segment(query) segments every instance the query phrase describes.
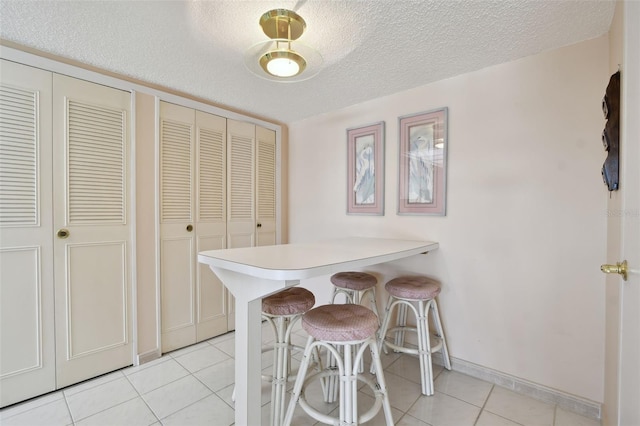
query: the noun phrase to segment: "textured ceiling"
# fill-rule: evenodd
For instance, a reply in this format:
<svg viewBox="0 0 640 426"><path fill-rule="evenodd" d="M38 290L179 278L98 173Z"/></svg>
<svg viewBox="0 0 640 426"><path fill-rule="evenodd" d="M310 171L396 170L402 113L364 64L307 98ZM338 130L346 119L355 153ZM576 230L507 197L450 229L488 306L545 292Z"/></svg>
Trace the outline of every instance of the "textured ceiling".
<svg viewBox="0 0 640 426"><path fill-rule="evenodd" d="M199 97L227 107L256 114L268 119L288 123L475 70L600 36L608 32L614 9L614 2L606 0L571 1L559 0L513 0L491 1L473 0L417 1L395 0L341 0L257 1L226 0L206 1L97 1L91 0L67 1L1 0L0 5L0 38ZM298 12L306 21L307 29L299 41L315 48L325 59L320 73L311 79L294 83L282 83L265 80L250 72L244 64L244 56L249 47L267 39L258 24L260 16L272 8L287 8Z"/></svg>

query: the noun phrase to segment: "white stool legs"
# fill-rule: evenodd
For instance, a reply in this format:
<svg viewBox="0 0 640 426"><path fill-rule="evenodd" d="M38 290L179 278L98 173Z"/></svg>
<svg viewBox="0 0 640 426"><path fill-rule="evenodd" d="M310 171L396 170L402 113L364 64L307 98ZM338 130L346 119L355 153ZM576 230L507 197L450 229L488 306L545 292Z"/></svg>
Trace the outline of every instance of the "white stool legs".
<svg viewBox="0 0 640 426"><path fill-rule="evenodd" d="M291 368L290 364L291 356L291 345L290 341L292 328L301 315L296 315L292 317L284 316L276 316L262 315L272 325L276 339L273 345L274 358L273 365L273 376L265 379L271 379L272 387L272 394L270 418L270 425L275 426L281 424L285 413L286 401L286 388Z"/></svg>
<svg viewBox="0 0 640 426"><path fill-rule="evenodd" d="M330 303L335 304L335 298L340 294L345 295L345 302L358 305L367 298L372 311L373 311L378 319L378 325L380 325L380 318L376 302L375 286L364 290L355 290L334 286L334 288ZM330 403L335 402L338 394L338 383L336 382L337 378L335 376L327 377L326 385L324 388L324 401ZM337 363L329 351L327 354L327 368L335 368ZM358 372L362 373L364 370L364 360L361 359L358 366ZM372 364L371 369L372 374L374 371L374 367Z"/></svg>
<svg viewBox="0 0 640 426"><path fill-rule="evenodd" d="M382 407L384 411L386 426L393 426L393 421L378 345L375 336L365 340L349 342L325 342L309 337L292 396L283 424L287 426L291 425L296 404L300 405L306 413L316 420L329 425L358 425L372 419ZM304 396L304 386L313 380L326 378L324 377L337 377L339 381L339 415L338 419L320 412L309 405ZM335 370L327 370L305 377L311 360L313 350L320 346L324 346L336 362ZM358 416L358 384L359 380L367 383L374 391L376 399L373 406L363 415ZM358 373L358 366L367 347L371 350L372 363L375 368L377 384ZM352 349L356 349L355 356Z"/></svg>
<svg viewBox="0 0 640 426"><path fill-rule="evenodd" d="M377 278L371 274L364 272L349 271L337 273L331 276L331 281L334 287L330 301L334 305L337 296L342 294L345 298L345 303L360 305L363 301L368 303L371 309L376 316L379 329L380 323L380 318L376 301L376 294ZM338 392L338 385L336 376L332 376L327 378L324 397L325 402L335 402ZM328 351L327 358L327 368L336 368L336 361ZM364 372L364 361L360 360L358 372ZM372 364L371 368L372 372L374 368Z"/></svg>
<svg viewBox="0 0 640 426"><path fill-rule="evenodd" d="M309 415L316 420L326 424L343 426L360 424L373 418L382 407L384 409L386 426L393 426L393 421L377 342L378 318L371 310L360 305L350 304L330 304L314 308L303 315L302 328L309 333L309 337L284 422L287 426L291 424L295 408L297 404ZM339 385L339 416L335 417L319 412L307 403L304 393L305 385L310 381L318 378L323 381L331 377L337 377ZM330 370L326 369L307 377L306 375L312 351L323 346L336 362L335 368ZM374 405L362 415L358 416L358 380L366 383L373 391L376 397ZM367 348L371 351L372 362L376 369L375 381L367 376L358 373L358 367Z"/></svg>
<svg viewBox="0 0 640 426"><path fill-rule="evenodd" d="M433 395L434 391L433 380L432 353L441 351L445 368L451 370L451 365L445 338L438 310L436 299L421 300L401 299L390 294L380 332L380 346L384 345L395 351L418 355L420 362L422 393L426 395ZM418 348L414 349L404 346L405 331L417 332ZM408 308L412 311L416 320L416 327L410 327L406 325ZM389 329L390 320L394 307L398 308L397 326ZM436 332L435 336L430 335L428 317L430 311ZM384 338L389 333L394 333L394 342L392 343Z"/></svg>

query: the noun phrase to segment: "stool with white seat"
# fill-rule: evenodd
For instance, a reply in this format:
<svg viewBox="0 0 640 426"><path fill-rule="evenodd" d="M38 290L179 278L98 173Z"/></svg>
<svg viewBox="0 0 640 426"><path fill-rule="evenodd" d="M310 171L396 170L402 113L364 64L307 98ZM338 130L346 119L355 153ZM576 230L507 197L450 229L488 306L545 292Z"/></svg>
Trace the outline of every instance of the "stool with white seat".
<svg viewBox="0 0 640 426"><path fill-rule="evenodd" d="M418 355L420 362L422 394L427 395L434 395L432 360L432 353L441 351L445 368L452 370L446 342L438 310L436 298L442 289L438 281L422 276L402 276L388 281L385 286L389 296L379 336L379 344L381 348L386 346L394 351ZM418 349L405 346L404 335L406 331L417 332L418 344ZM416 320L416 327L407 326L407 309L412 311ZM396 327L389 329L390 320L395 306L398 310ZM429 311L431 314L436 335L431 335L429 331ZM395 334L393 343L386 339L387 334Z"/></svg>
<svg viewBox="0 0 640 426"><path fill-rule="evenodd" d="M299 404L304 411L316 420L326 424L355 425L366 422L375 416L382 406L384 410L386 423L389 426L393 425L392 415L381 363L377 339L378 321L377 316L369 309L361 305L349 304L331 304L313 308L302 316L302 326L309 336L284 422L287 426L291 424L296 405ZM305 398L304 391L306 384L318 377L322 380L332 376L338 376L340 385L339 392L339 417L337 418L324 414L309 405ZM312 351L319 347L325 347L337 361L335 369L327 370L305 377L310 361ZM358 380L367 383L375 393L375 402L367 412L358 416L357 406ZM357 368L367 346L370 350L375 371L377 383L362 374L358 374ZM352 351L353 347L357 348L354 357Z"/></svg>

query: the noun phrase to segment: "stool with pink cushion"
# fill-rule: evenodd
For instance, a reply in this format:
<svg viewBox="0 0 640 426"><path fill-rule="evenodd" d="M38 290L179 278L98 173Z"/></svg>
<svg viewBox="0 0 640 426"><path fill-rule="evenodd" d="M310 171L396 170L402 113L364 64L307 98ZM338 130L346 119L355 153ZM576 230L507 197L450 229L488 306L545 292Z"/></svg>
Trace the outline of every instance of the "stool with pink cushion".
<svg viewBox="0 0 640 426"><path fill-rule="evenodd" d="M451 365L436 299L441 290L440 282L424 276L401 276L387 282L385 286L389 296L379 336L379 344L381 348L388 347L395 351L418 355L420 362L422 394L427 395L434 395L432 360L432 353L441 352L445 368L451 371ZM418 348L405 346L404 337L406 331L417 333ZM407 310L413 312L416 322L416 326L407 326ZM397 317L396 326L389 329L390 321L393 311L397 307ZM430 311L436 335L429 333L429 313ZM387 334L393 334L393 342L387 338Z"/></svg>
<svg viewBox="0 0 640 426"><path fill-rule="evenodd" d="M340 294L344 295L347 303L360 304L363 299L368 298L369 305L373 312L379 317L376 301L376 294L377 278L369 273L353 271L341 272L332 275L330 279L334 287L331 299L331 303L335 303L336 297Z"/></svg>
<svg viewBox="0 0 640 426"><path fill-rule="evenodd" d="M287 426L291 424L297 404L309 415L316 420L326 424L357 425L373 418L382 406L387 426L394 425L382 367L377 339L378 319L372 310L360 305L350 304L330 304L317 307L304 314L302 318L302 327L309 335L284 422ZM310 405L305 398L305 388L312 380L328 378L334 376L339 378L339 418L322 413ZM306 376L313 351L322 346L336 359L336 368L322 370L321 372ZM372 407L363 414L358 416L358 381L365 382L374 391L375 401ZM375 380L358 373L358 366L367 347L370 351L375 372ZM352 348L356 348L354 355Z"/></svg>
<svg viewBox="0 0 640 426"><path fill-rule="evenodd" d="M311 309L315 303L315 298L312 292L302 287L291 287L267 297L262 300L262 316L271 326L274 332L275 340L273 344L274 358L272 377L263 377L263 379L271 380L272 384L271 413L271 425L281 425L284 416L286 405L286 386L291 374L291 332L297 320L301 318L303 314Z"/></svg>
<svg viewBox="0 0 640 426"><path fill-rule="evenodd" d="M301 316L315 305L315 297L309 290L299 287L291 287L262 299L262 318L270 324L275 336L273 346L263 348L262 352L274 350L274 359L271 376L262 375L263 380L271 381L272 387L270 422L272 426L282 424L286 402L286 386L288 381L292 379L291 368L291 348L304 349L291 344L291 335L294 325ZM319 354L316 353L317 363L321 367ZM235 401L235 387L231 399Z"/></svg>
<svg viewBox="0 0 640 426"><path fill-rule="evenodd" d="M343 294L346 303L359 304L364 301L368 303L368 305L375 314L378 319L378 325L380 325L380 318L376 301L376 288L378 281L374 275L365 272L355 271L346 271L333 274L330 279L333 285L333 290L330 303L335 303L338 296ZM325 393L324 398L326 402L330 403L336 400L338 388L337 377L329 377L324 388ZM335 361L329 353L325 364L330 368L335 367ZM364 371L364 362L361 361L358 368L359 373Z"/></svg>

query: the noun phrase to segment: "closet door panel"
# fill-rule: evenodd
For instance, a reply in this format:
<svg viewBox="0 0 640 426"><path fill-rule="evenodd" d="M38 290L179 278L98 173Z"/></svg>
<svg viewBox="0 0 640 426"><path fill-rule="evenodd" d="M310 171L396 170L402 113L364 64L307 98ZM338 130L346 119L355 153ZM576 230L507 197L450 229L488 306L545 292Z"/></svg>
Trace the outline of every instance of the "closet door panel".
<svg viewBox="0 0 640 426"><path fill-rule="evenodd" d="M54 167L53 172L54 192L54 226L58 233L54 241L57 387L62 387L132 364L131 325L131 238L129 200L129 149L130 93L60 75L53 75L53 101Z"/></svg>
<svg viewBox="0 0 640 426"><path fill-rule="evenodd" d="M65 292L69 301L66 314L67 320L64 332L67 336L67 355L72 360L103 351L124 346L128 343L127 315L126 242L122 241L99 243L67 244L65 256L69 271L67 278ZM85 266L91 264L91 269Z"/></svg>
<svg viewBox="0 0 640 426"><path fill-rule="evenodd" d="M228 178L227 189L227 248L233 248L250 247L255 245L255 169L254 165L255 155L255 125L228 119L227 124L227 147L228 151L227 160L227 174ZM228 330L235 330L235 298L229 293L228 302Z"/></svg>
<svg viewBox="0 0 640 426"><path fill-rule="evenodd" d="M228 248L250 247L255 245L255 166L255 125L250 123L228 120L227 124L228 138L228 158L227 162L228 172L228 189L227 200L228 222L227 226L228 240Z"/></svg>
<svg viewBox="0 0 640 426"><path fill-rule="evenodd" d="M162 312L162 351L166 352L195 343L196 339L194 297L193 288L190 284L193 280L193 270L191 262L194 257L191 238L168 238L164 237L161 244L161 267L162 275L161 296L162 302L161 306Z"/></svg>
<svg viewBox="0 0 640 426"><path fill-rule="evenodd" d="M195 112L191 109L168 103L160 102L160 240L161 262L160 266L162 307L162 351L167 352L196 342L196 316L194 271L197 260L195 251L194 178L194 142Z"/></svg>
<svg viewBox="0 0 640 426"><path fill-rule="evenodd" d="M51 172L52 139L51 126L52 73L2 60L1 59L0 89L0 358L0 408L55 389L54 297L53 270L53 238Z"/></svg>
<svg viewBox="0 0 640 426"><path fill-rule="evenodd" d="M276 136L275 131L257 126L256 131L256 221L256 246L276 245L276 238Z"/></svg>
<svg viewBox="0 0 640 426"><path fill-rule="evenodd" d="M227 297L227 290L216 276L207 265L198 264L198 279L197 304L198 308L197 329L196 341L202 341L227 332L227 318L228 314ZM198 252L208 250L225 249L224 238L212 237L205 237L203 238L198 238Z"/></svg>
<svg viewBox="0 0 640 426"><path fill-rule="evenodd" d="M209 250L226 248L226 124L225 118L196 110L196 141L197 187L196 208L197 252ZM227 331L227 292L221 281L206 265L197 264L196 294L197 312L197 341L201 341L223 333Z"/></svg>

